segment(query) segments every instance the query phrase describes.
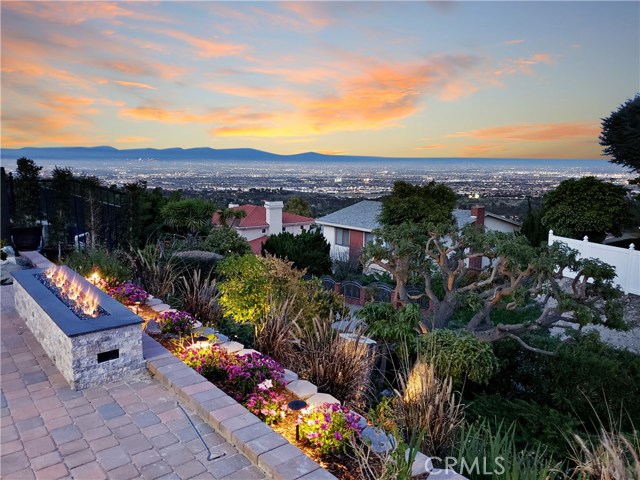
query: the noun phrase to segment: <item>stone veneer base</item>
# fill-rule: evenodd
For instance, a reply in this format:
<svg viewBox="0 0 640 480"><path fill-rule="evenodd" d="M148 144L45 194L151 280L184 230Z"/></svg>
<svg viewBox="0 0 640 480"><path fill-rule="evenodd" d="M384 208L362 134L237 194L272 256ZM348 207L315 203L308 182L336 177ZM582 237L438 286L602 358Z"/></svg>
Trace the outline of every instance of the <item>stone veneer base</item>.
<svg viewBox="0 0 640 480"><path fill-rule="evenodd" d="M141 326L142 319L111 298L100 299L101 306L106 306L112 315L105 320L100 319L81 320L39 282L33 278L33 274L41 270L25 270L14 273L14 297L16 310L61 373L73 389L80 390L122 379L143 372L146 366L143 355ZM45 268L53 265L35 252L29 252L29 260L38 260L38 266Z"/></svg>
<svg viewBox="0 0 640 480"><path fill-rule="evenodd" d="M327 471L263 422L232 398L184 363L152 338L143 332L143 347L148 370L164 385L175 392L182 401L193 409L228 441L260 467L275 480L329 480L337 478ZM279 454L286 450L286 458Z"/></svg>

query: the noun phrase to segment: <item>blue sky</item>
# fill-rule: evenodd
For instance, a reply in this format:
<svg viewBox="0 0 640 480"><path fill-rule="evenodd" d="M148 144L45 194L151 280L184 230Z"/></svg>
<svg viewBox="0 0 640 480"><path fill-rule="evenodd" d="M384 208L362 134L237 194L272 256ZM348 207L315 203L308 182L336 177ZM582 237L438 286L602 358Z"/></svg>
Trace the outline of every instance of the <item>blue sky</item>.
<svg viewBox="0 0 640 480"><path fill-rule="evenodd" d="M450 157L600 158L599 121L640 89L640 2L79 2L2 2L2 147L92 145L112 145L120 148L209 146L215 148L252 147L283 154L310 151L364 155Z"/></svg>

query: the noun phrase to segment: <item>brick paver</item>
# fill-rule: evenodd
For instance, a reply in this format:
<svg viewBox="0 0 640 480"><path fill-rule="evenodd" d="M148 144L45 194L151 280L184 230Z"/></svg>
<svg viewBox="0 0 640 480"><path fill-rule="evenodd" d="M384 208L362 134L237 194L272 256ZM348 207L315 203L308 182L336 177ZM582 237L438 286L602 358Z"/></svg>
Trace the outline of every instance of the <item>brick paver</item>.
<svg viewBox="0 0 640 480"><path fill-rule="evenodd" d="M2 343L0 354L0 395L1 421L0 477L10 479L52 479L65 478L77 480L160 479L264 479L265 474L195 414L185 401L149 376L117 382L76 392L70 388L14 309L13 302L13 286L1 286L0 291L0 332ZM225 452L226 456L214 461L207 461L208 454L184 414L177 406L179 399L211 450ZM202 385L191 386L189 379L177 377L175 381L191 394L208 394Z"/></svg>

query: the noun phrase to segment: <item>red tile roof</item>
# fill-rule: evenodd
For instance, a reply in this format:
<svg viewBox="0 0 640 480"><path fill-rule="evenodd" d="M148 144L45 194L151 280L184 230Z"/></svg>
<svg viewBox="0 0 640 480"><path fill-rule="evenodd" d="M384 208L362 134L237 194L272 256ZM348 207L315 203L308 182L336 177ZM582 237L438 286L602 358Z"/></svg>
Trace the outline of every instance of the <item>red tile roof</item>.
<svg viewBox="0 0 640 480"><path fill-rule="evenodd" d="M248 242L251 248L252 252L256 255L261 255L261 248L263 243L266 242L269 237L268 234Z"/></svg>
<svg viewBox="0 0 640 480"><path fill-rule="evenodd" d="M233 219L230 226L237 228L251 228L268 227L266 220L266 208L263 206L249 205L244 205L232 208L235 210L242 210L246 212L246 217L239 219ZM310 224L316 221L312 218L298 215L282 211L282 218L283 226L303 224ZM212 217L212 225L220 225L219 214L217 211Z"/></svg>

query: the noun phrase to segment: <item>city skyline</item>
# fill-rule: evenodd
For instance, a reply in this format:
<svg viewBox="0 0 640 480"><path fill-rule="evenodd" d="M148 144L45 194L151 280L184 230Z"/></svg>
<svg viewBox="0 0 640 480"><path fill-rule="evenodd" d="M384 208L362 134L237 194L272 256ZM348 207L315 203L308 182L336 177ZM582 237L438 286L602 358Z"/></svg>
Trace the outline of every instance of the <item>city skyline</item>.
<svg viewBox="0 0 640 480"><path fill-rule="evenodd" d="M430 157L601 158L598 142L600 120L637 92L640 76L640 4L636 2L62 2L2 2L2 147L112 145L118 148L171 147L254 148L281 154L315 151L328 154Z"/></svg>

